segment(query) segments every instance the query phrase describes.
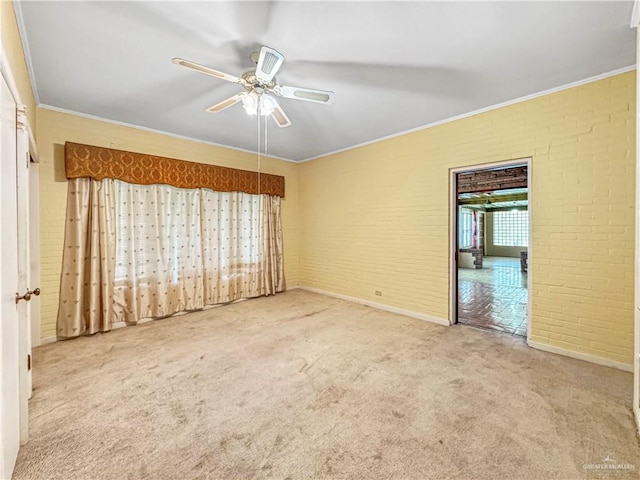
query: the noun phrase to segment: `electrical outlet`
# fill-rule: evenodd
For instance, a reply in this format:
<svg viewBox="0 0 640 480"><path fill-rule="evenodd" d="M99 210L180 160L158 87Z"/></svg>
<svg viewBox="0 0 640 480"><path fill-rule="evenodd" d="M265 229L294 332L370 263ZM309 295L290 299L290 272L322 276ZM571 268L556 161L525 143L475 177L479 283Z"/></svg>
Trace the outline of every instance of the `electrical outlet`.
<svg viewBox="0 0 640 480"><path fill-rule="evenodd" d="M382 292L380 291L375 291L375 295L378 296L382 296Z"/></svg>

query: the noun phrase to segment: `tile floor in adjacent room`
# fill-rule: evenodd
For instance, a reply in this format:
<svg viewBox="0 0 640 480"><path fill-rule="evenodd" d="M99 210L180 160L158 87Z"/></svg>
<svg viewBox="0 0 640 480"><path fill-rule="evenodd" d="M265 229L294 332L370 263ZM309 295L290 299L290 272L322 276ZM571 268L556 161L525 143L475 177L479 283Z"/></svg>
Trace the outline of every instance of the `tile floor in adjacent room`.
<svg viewBox="0 0 640 480"><path fill-rule="evenodd" d="M527 274L520 270L520 258L496 257L484 257L482 269L466 269L462 268L458 270L458 322L499 331L515 335L526 336L527 322L527 303L528 299L527 282Z"/></svg>

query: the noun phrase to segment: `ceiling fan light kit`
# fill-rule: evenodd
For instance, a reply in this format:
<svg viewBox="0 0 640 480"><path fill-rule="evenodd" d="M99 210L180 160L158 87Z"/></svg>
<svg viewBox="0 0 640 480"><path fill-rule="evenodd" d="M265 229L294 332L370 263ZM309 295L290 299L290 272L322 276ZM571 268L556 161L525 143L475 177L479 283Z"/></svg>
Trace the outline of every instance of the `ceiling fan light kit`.
<svg viewBox="0 0 640 480"><path fill-rule="evenodd" d="M274 111L277 104L273 98L266 94L253 91L244 95L242 98L243 107L248 114L254 116L259 114L261 116L270 116Z"/></svg>
<svg viewBox="0 0 640 480"><path fill-rule="evenodd" d="M332 104L334 97L334 93L329 91L280 85L276 83L275 76L284 61L284 56L277 51L264 45L258 54L254 53L251 57L256 63L256 69L245 73L240 78L181 58L172 58L175 64L192 69L219 79L242 85L246 91L235 95L205 110L211 113L217 113L240 102L247 113L251 115L270 116L278 126L282 128L290 126L291 122L275 99L270 94L281 97L321 104Z"/></svg>

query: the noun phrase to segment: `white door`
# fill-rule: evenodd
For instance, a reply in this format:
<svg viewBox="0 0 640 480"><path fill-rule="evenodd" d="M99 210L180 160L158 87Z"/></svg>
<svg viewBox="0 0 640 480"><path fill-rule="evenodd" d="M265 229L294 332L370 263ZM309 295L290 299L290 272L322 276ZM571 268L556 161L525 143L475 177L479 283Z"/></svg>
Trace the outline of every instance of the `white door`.
<svg viewBox="0 0 640 480"><path fill-rule="evenodd" d="M39 233L40 229L39 222L39 164L36 162L29 162L29 183L28 187L29 193L28 197L29 221L28 228L30 249L29 250L31 266L29 270L30 276L30 287L38 287L40 283L40 237ZM40 345L41 330L40 327L40 299L36 297L31 299L30 306L30 326L31 334L30 343L32 349ZM25 131L25 143L29 145L28 133L29 132Z"/></svg>
<svg viewBox="0 0 640 480"><path fill-rule="evenodd" d="M40 293L31 282L30 233L31 216L30 199L30 184L29 171L30 161L26 114L23 107L17 107L16 151L17 205L18 291L21 295L30 290ZM19 348L20 416L20 444L25 444L28 440L28 400L31 396L32 387L31 368L31 304L35 296L31 295L31 301L19 301L18 306Z"/></svg>
<svg viewBox="0 0 640 480"><path fill-rule="evenodd" d="M18 291L18 249L16 139L16 104L4 80L0 78L0 478L10 478L14 467L20 443L19 405L20 401L19 363L19 317L15 296Z"/></svg>

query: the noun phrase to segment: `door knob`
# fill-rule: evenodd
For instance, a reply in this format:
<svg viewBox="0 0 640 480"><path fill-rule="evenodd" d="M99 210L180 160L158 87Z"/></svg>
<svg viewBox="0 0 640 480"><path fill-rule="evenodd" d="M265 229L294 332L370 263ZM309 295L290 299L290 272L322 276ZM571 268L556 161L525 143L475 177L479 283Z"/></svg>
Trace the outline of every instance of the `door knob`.
<svg viewBox="0 0 640 480"><path fill-rule="evenodd" d="M15 300L16 304L21 300L30 301L32 295L39 296L40 294L40 290L41 289L37 288L33 290L27 290L27 292L23 295L22 296L18 293L15 294Z"/></svg>

